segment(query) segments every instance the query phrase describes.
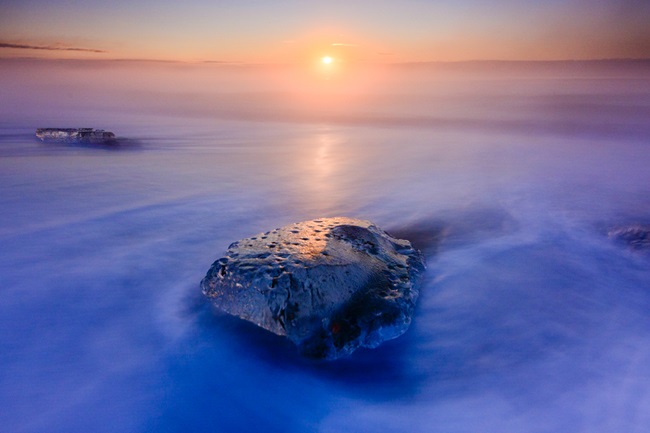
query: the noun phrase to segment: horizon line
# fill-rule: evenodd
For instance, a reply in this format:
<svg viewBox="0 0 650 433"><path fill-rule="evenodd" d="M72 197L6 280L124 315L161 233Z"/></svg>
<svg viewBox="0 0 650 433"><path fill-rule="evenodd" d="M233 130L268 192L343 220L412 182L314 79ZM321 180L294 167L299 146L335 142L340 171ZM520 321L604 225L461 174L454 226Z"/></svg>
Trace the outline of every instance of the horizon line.
<svg viewBox="0 0 650 433"><path fill-rule="evenodd" d="M19 56L0 56L0 61L22 60L37 61L76 62L101 63L116 62L125 63L130 62L178 64L198 65L203 64L208 64L228 66L294 66L300 62L255 62L220 60L189 60L145 58L103 58L57 57ZM478 59L456 60L434 60L412 61L378 62L354 62L354 64L401 66L452 65L457 64L498 63L502 64L511 63L521 64L530 63L594 63L617 62L650 62L650 57L611 57L609 58L569 59Z"/></svg>

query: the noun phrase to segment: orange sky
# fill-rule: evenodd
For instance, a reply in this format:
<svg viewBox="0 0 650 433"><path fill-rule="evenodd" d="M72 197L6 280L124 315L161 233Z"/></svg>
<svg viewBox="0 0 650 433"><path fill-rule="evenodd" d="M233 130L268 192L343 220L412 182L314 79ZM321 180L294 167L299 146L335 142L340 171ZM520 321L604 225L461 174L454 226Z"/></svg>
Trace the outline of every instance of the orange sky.
<svg viewBox="0 0 650 433"><path fill-rule="evenodd" d="M106 2L95 0L6 0L0 15L0 56L114 59L118 58L259 63L306 63L328 54L342 63L359 62L384 63L433 61L594 59L605 58L650 58L650 2L635 2L631 0L577 0L544 2L500 0L489 3L473 0L442 1L408 0L399 1L371 0L317 2L292 0L272 1L250 0L226 1L191 0L181 3L169 0L132 2L125 0Z"/></svg>

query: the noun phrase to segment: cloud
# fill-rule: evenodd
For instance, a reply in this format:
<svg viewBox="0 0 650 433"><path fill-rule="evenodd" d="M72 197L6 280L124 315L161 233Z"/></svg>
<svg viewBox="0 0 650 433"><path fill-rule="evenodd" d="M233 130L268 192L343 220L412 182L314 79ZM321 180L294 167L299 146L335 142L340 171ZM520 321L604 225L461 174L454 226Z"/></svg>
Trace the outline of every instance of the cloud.
<svg viewBox="0 0 650 433"><path fill-rule="evenodd" d="M340 43L332 43L331 46L337 46L350 47L354 47L358 46L356 44Z"/></svg>
<svg viewBox="0 0 650 433"><path fill-rule="evenodd" d="M107 51L96 49L73 47L48 46L44 46L23 44L19 44L0 42L0 48L21 49L41 50L54 51L77 51L81 52L102 53L106 53Z"/></svg>

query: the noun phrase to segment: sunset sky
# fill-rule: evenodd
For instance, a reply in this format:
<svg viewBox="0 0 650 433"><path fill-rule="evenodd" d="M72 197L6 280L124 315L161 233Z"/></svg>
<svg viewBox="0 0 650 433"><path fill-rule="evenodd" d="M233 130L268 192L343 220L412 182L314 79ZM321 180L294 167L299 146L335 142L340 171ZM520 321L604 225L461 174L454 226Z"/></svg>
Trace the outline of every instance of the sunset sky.
<svg viewBox="0 0 650 433"><path fill-rule="evenodd" d="M475 0L438 1L416 0L334 0L330 1L192 0L183 2L167 0L112 0L4 0L0 6L0 57L23 57L172 60L259 63L296 63L315 56L331 56L341 61L386 63L403 62L479 60L546 60L650 57L650 2L629 0L548 0L544 2L505 0L486 2Z"/></svg>

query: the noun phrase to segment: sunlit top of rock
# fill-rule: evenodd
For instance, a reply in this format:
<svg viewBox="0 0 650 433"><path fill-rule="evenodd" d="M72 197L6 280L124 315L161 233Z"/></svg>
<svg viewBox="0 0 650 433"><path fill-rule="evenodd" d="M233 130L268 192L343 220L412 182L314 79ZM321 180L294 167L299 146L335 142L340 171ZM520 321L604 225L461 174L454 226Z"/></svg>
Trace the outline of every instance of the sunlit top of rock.
<svg viewBox="0 0 650 433"><path fill-rule="evenodd" d="M292 224L250 237L231 244L225 256L214 263L201 284L204 293L219 309L252 322L276 334L285 336L297 345L301 353L309 357L331 359L349 354L360 346L375 347L383 341L399 336L408 329L418 293L415 283L424 268L423 256L408 241L395 239L369 221L339 217L318 219Z"/></svg>

